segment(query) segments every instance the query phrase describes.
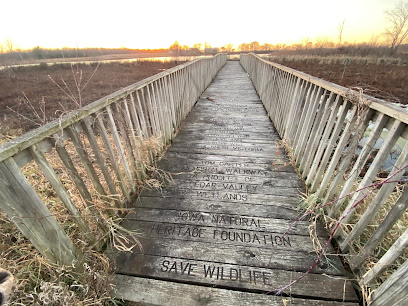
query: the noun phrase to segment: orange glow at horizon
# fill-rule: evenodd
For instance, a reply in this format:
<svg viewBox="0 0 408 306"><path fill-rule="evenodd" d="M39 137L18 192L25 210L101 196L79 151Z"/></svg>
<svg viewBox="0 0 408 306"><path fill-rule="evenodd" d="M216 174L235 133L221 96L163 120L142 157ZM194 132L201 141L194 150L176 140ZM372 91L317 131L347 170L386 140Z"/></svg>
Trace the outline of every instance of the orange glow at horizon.
<svg viewBox="0 0 408 306"><path fill-rule="evenodd" d="M154 2L116 0L114 6L110 2L70 0L69 6L57 8L54 1L46 0L31 1L23 0L18 2L9 1L2 4L3 15L0 21L0 42L5 50L7 39L12 40L14 48L30 49L36 46L47 48L77 47L82 48L90 47L144 49L166 49L177 40L182 45L192 46L196 43L208 43L215 47L221 47L225 44L233 43L235 49L242 43L257 41L261 44L293 44L308 40L314 42L318 40L329 40L337 43L338 25L345 19L343 40L350 43L368 41L375 35L381 34L384 30L384 10L393 7L396 1L382 0L352 0L334 1L320 0L280 2L254 0L249 3L226 0L222 1L209 0L200 5L192 5L191 1L181 0L168 1L158 0Z"/></svg>

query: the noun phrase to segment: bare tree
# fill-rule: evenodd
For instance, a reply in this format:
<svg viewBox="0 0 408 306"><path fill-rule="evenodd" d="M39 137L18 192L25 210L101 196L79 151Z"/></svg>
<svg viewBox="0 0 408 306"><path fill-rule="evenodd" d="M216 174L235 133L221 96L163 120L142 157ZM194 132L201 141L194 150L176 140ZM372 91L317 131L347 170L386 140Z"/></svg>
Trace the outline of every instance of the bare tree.
<svg viewBox="0 0 408 306"><path fill-rule="evenodd" d="M391 55L394 55L400 45L408 41L408 1L399 1L392 10L385 10L385 15L388 22L388 26L385 30L385 34L390 44L390 51Z"/></svg>
<svg viewBox="0 0 408 306"><path fill-rule="evenodd" d="M344 18L343 21L339 23L338 28L337 26L338 32L338 45L341 46L342 42L344 28L345 20Z"/></svg>
<svg viewBox="0 0 408 306"><path fill-rule="evenodd" d="M14 46L13 41L9 38L8 38L5 43L6 44L6 48L8 52L12 52L14 48Z"/></svg>

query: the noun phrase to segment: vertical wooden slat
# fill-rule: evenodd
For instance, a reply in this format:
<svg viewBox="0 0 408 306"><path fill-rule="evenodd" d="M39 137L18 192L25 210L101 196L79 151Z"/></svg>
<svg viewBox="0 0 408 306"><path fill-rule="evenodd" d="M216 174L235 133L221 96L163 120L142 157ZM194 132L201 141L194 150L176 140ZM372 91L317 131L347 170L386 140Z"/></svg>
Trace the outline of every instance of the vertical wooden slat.
<svg viewBox="0 0 408 306"><path fill-rule="evenodd" d="M320 184L318 193L318 197L321 197L326 188L329 183L332 176L343 153L343 151L348 142L351 135L353 131L355 123L357 119L357 108L358 107L354 106L351 113L350 118L346 125L335 150L333 155L331 158L328 168L325 170L323 179ZM340 130L344 123L343 121L339 122ZM332 143L333 147L338 139L332 139L335 141ZM323 166L322 168L323 162L321 165L322 172L324 170ZM325 157L327 156L325 153Z"/></svg>
<svg viewBox="0 0 408 306"><path fill-rule="evenodd" d="M372 295L371 306L381 306L386 305L391 306L405 306L407 301L408 291L408 282L406 281L406 277L408 274L408 260L399 267L397 271L392 274Z"/></svg>
<svg viewBox="0 0 408 306"><path fill-rule="evenodd" d="M139 126L135 127L136 123L133 123L131 117L130 111L129 109L128 102L125 98L123 101L123 116L125 119L130 135L128 135L128 137L130 141L133 148L133 152L132 152L134 156L137 160L138 167L135 166L135 174L134 174L139 180L141 176L145 177L145 168L143 163L141 159L139 147L136 142L136 135L135 130L139 130L140 133Z"/></svg>
<svg viewBox="0 0 408 306"><path fill-rule="evenodd" d="M363 248L358 254L354 256L350 262L350 267L355 271L362 263L374 250L392 227L400 218L407 208L408 206L408 188L406 188L396 203L391 209L385 218L370 238L366 243Z"/></svg>
<svg viewBox="0 0 408 306"><path fill-rule="evenodd" d="M349 137L347 141L346 145L340 141L339 146L342 148L344 148L342 154L341 159L337 161L340 164L337 167L337 173L333 173L330 177L327 177L330 184L328 188L325 196L323 202L326 203L337 193L340 185L344 180L344 176L348 168L352 162L352 160L360 142L363 137L366 130L373 115L374 111L370 109L366 112L360 116L358 126L353 128L351 135L345 135ZM338 205L339 201L336 201L331 209L339 207Z"/></svg>
<svg viewBox="0 0 408 306"><path fill-rule="evenodd" d="M343 204L346 199L342 198L349 193L356 179L360 173L367 161L373 148L381 134L385 125L388 121L388 117L381 113L377 118L373 128L362 149L346 181L338 197L341 199L337 201L335 206L339 207ZM364 133L364 131L360 131L360 133ZM341 175L343 176L344 171ZM349 162L346 163L349 164Z"/></svg>
<svg viewBox="0 0 408 306"><path fill-rule="evenodd" d="M399 157L389 175L389 177L392 177L392 182L389 182L381 187L374 199L371 202L352 230L340 246L343 251L348 251L351 242L359 237L363 232L366 227L373 218L389 196L393 191L398 182L404 175L405 171L398 171L407 165L408 161L408 141L407 141Z"/></svg>
<svg viewBox="0 0 408 306"><path fill-rule="evenodd" d="M299 166L303 155L305 153L304 149L309 138L312 127L315 120L320 101L322 97L322 93L323 89L320 87L314 90L310 103L311 104L308 109L308 113L303 123L302 132L300 136L300 140L295 149L296 162Z"/></svg>
<svg viewBox="0 0 408 306"><path fill-rule="evenodd" d="M405 250L408 246L408 228L397 240L387 251L381 258L363 277L363 284L368 285L374 281L384 271L391 265L395 262L397 258L403 254Z"/></svg>
<svg viewBox="0 0 408 306"><path fill-rule="evenodd" d="M70 266L77 261L76 268L81 271L82 265L79 251L59 225L54 217L30 185L13 159L9 158L0 163L0 206L19 229L33 244L40 253L52 262L68 266Z"/></svg>
<svg viewBox="0 0 408 306"><path fill-rule="evenodd" d="M129 182L133 191L135 190L135 185L136 183L134 178L138 176L136 164L136 160L134 156L132 147L130 143L128 132L129 127L124 127L123 117L124 113L120 110L123 104L123 100L119 106L118 103L112 105L112 116L116 119L117 125L115 126L119 127L120 134L122 137L124 148L120 151L124 153L122 156L124 159L125 168L126 166L130 173L131 174ZM114 127L112 124L111 128L113 129ZM108 112L109 115L109 109ZM130 166L129 164L130 161Z"/></svg>
<svg viewBox="0 0 408 306"><path fill-rule="evenodd" d="M331 92L326 102L325 102L323 114L320 119L315 121L315 125L314 129L309 146L307 147L305 157L303 169L304 176L307 180L311 175L310 170L313 161L318 151L321 146L323 147L323 141L326 128L327 130L332 128L328 119L332 112L333 103L335 103L336 98L335 94Z"/></svg>
<svg viewBox="0 0 408 306"><path fill-rule="evenodd" d="M54 170L47 160L42 152L38 149L35 144L28 149L30 153L46 178L71 215L78 227L86 236L92 244L96 241L95 237L91 231L89 227L82 217L79 211L61 182L58 177Z"/></svg>
<svg viewBox="0 0 408 306"><path fill-rule="evenodd" d="M102 195L106 195L106 194L94 169L91 163L84 147L74 127L68 127L66 130L74 145L77 152L86 171L97 192Z"/></svg>
<svg viewBox="0 0 408 306"><path fill-rule="evenodd" d="M75 167L73 162L69 154L60 139L60 135L54 134L52 140L54 146L60 158L68 172L82 198L91 212L97 219L98 227L104 231L108 230L104 222L104 218L95 206L91 195L82 178Z"/></svg>
<svg viewBox="0 0 408 306"><path fill-rule="evenodd" d="M363 178L358 187L360 189L372 183L378 173L383 165L387 157L391 151L402 132L405 127L406 126L396 119L379 151L373 161ZM342 214L344 217L343 222L347 222L351 218L353 214L349 210L353 204L360 200L363 196L363 194L367 191L363 190L354 193L349 203ZM333 216L340 207L341 206L335 205L330 212L328 216Z"/></svg>
<svg viewBox="0 0 408 306"><path fill-rule="evenodd" d="M307 160L314 156L316 148L320 140L321 135L318 132L323 130L326 122L323 118L324 116L327 121L329 107L328 106L333 100L329 100L334 96L331 94L328 95L326 89L321 96L320 100L314 121L311 126L309 136L304 148L304 152L300 160L299 167L300 171L302 174L303 178L306 178L308 174L308 171L306 171L306 164Z"/></svg>
<svg viewBox="0 0 408 306"><path fill-rule="evenodd" d="M110 173L104 157L100 149L96 138L91 126L92 126L92 120L90 117L86 117L82 123L82 126L85 133L96 158L105 180L109 190L109 196L113 198L117 207L121 207L118 196L116 188Z"/></svg>
<svg viewBox="0 0 408 306"><path fill-rule="evenodd" d="M125 200L130 201L130 196L129 191L125 183L125 180L120 170L120 168L115 156L114 151L107 132L105 126L103 122L103 115L101 112L99 115L98 113L95 123L97 128L101 136L108 154L110 162L115 173L119 186L121 189L123 196L127 199Z"/></svg>
<svg viewBox="0 0 408 306"><path fill-rule="evenodd" d="M123 165L125 176L127 177L130 188L133 192L136 189L133 185L133 178L131 172L125 153L124 149L122 145L120 137L114 119L112 110L110 106L106 107L106 108L108 116L108 123L111 133L113 139L117 150L119 155L119 160L122 165Z"/></svg>

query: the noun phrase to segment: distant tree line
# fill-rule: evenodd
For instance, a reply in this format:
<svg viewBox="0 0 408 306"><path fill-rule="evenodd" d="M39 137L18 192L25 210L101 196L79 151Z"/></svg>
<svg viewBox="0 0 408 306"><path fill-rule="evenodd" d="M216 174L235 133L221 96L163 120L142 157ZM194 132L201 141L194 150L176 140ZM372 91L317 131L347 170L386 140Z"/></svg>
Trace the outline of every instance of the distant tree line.
<svg viewBox="0 0 408 306"><path fill-rule="evenodd" d="M163 54L169 51L165 49L156 49L152 50L148 49L136 49L120 48L116 49L100 48L81 48L83 49L75 48L47 49L37 46L29 50L22 50L11 48L12 44L11 41L6 45L6 51L4 47L0 47L0 61L9 63L21 61L44 59L73 58L79 58L100 56L118 54L140 54L144 53L155 54Z"/></svg>

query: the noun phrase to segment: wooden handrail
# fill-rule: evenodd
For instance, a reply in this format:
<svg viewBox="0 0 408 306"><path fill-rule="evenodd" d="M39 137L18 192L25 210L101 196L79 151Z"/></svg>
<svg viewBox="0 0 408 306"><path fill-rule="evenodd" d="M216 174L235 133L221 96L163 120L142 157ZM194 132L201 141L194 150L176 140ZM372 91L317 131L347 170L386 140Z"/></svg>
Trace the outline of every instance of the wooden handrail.
<svg viewBox="0 0 408 306"><path fill-rule="evenodd" d="M362 285L369 285L379 280L384 269L402 260L402 255L407 245L406 231L396 238L389 247L392 253L388 252L381 258L373 260L374 252L385 239L390 230L406 212L408 200L408 188L398 194L396 188L408 168L408 111L405 106L383 101L272 62L267 61L253 54L242 54L240 62L249 75L274 125L292 153L293 160L312 196L318 199L330 218L349 225L345 227L340 226L335 233L341 249L347 256L351 269L360 277ZM408 292L408 281L406 276L407 260L403 265L372 294L373 305L391 304L402 301L403 295L395 292ZM398 155L390 169L386 169L385 163L391 154ZM373 223L379 226L375 230L367 231ZM399 152L392 152L397 143L401 148ZM374 263L373 268L365 265L369 260ZM382 218L376 215L382 207ZM335 221L330 229L334 230L337 226ZM360 217L355 216L358 205ZM364 232L368 237L360 240Z"/></svg>
<svg viewBox="0 0 408 306"><path fill-rule="evenodd" d="M66 213L76 224L77 235L88 242L88 247L98 248L109 230L110 225L107 220L118 215L137 192L138 185L146 177L146 169L150 166L161 151L167 146L201 94L210 83L218 71L226 62L227 58L226 54L220 54L213 57L194 60L165 71L126 87L0 146L0 208L6 212L9 218L43 255L53 262L68 266L75 265L78 272L82 269L83 257L79 248L67 233L66 224L59 223L58 218L45 203L49 196L42 197L41 192L36 190L37 182L33 181L26 175L26 165L35 170L36 175L44 177L50 188L54 190L53 203L57 202L66 209Z"/></svg>

